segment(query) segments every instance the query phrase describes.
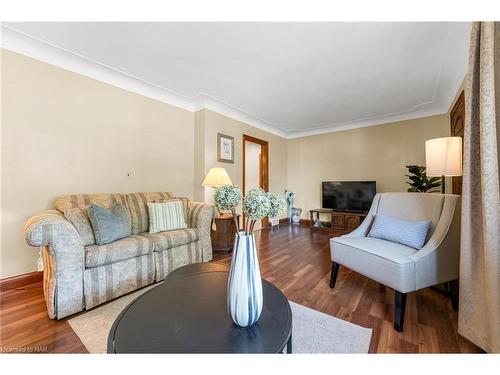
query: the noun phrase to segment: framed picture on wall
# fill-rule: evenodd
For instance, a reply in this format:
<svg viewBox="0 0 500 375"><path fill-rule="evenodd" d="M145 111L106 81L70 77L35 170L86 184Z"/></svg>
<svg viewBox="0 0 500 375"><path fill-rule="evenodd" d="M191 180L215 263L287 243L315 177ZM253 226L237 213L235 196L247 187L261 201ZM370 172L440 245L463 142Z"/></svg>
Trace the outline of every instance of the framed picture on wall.
<svg viewBox="0 0 500 375"><path fill-rule="evenodd" d="M217 161L219 162L234 163L234 137L218 133L217 132Z"/></svg>

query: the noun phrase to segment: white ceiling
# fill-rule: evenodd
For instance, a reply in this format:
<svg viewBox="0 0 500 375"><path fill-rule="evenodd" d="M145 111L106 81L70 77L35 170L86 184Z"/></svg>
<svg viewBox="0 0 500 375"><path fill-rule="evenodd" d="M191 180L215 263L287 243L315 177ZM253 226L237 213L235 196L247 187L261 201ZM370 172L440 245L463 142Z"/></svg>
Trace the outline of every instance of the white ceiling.
<svg viewBox="0 0 500 375"><path fill-rule="evenodd" d="M470 24L445 22L391 23L141 23L134 22L113 23L8 23L4 25L70 52L131 76L136 79L195 103L210 102L212 106L253 122L277 134L289 137L320 133L442 113L446 112L465 75L467 62Z"/></svg>

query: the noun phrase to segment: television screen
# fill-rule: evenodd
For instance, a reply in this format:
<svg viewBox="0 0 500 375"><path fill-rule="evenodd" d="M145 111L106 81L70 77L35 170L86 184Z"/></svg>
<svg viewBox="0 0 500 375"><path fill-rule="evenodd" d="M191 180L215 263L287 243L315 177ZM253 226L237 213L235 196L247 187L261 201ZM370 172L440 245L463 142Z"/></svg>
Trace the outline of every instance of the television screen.
<svg viewBox="0 0 500 375"><path fill-rule="evenodd" d="M322 204L323 208L329 208L338 211L358 212L365 213L369 211L373 199L376 192L376 181L335 181L331 182L322 182Z"/></svg>

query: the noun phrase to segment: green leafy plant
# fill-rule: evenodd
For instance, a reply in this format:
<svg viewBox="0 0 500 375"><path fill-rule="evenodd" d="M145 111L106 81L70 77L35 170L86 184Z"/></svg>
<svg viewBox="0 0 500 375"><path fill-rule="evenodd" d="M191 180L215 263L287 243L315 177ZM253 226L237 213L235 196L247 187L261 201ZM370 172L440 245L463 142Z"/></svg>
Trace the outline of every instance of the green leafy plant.
<svg viewBox="0 0 500 375"><path fill-rule="evenodd" d="M425 172L426 168L425 166L411 165L406 166L410 174L405 175L410 179L410 182L406 182L410 187L407 192L435 192L437 188L441 186L441 177L434 177L428 178Z"/></svg>

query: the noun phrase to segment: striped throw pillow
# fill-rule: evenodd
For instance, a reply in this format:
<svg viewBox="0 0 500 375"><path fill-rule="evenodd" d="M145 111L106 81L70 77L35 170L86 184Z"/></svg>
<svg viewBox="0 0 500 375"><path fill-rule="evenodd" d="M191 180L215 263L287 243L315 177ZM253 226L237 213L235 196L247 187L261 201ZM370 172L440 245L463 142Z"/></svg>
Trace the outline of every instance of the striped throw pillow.
<svg viewBox="0 0 500 375"><path fill-rule="evenodd" d="M377 214L368 236L402 244L416 249L420 249L424 246L427 235L431 225L431 221L418 221L404 220L381 214Z"/></svg>
<svg viewBox="0 0 500 375"><path fill-rule="evenodd" d="M165 231L188 228L187 227L184 216L184 210L182 200L173 201L164 203L148 203L149 219L149 233L151 234Z"/></svg>
<svg viewBox="0 0 500 375"><path fill-rule="evenodd" d="M173 197L175 198L160 199L156 199L152 202L155 203L166 203L176 201L181 201L183 205L184 217L186 224L188 224L189 214L189 198L185 197Z"/></svg>

